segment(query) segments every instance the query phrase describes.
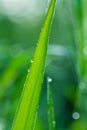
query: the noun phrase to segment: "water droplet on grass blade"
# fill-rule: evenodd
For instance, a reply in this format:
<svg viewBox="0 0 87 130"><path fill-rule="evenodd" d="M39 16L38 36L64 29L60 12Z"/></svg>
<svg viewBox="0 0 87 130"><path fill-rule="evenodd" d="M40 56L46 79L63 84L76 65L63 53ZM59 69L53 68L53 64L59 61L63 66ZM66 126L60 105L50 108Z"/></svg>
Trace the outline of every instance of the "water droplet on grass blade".
<svg viewBox="0 0 87 130"><path fill-rule="evenodd" d="M32 63L35 61L31 60L29 61Z"/></svg>
<svg viewBox="0 0 87 130"><path fill-rule="evenodd" d="M76 120L80 118L80 113L76 112L75 111L72 115L72 118Z"/></svg>
<svg viewBox="0 0 87 130"><path fill-rule="evenodd" d="M30 69L28 69L28 73L30 73Z"/></svg>
<svg viewBox="0 0 87 130"><path fill-rule="evenodd" d="M48 82L52 82L52 78L49 77L47 78Z"/></svg>

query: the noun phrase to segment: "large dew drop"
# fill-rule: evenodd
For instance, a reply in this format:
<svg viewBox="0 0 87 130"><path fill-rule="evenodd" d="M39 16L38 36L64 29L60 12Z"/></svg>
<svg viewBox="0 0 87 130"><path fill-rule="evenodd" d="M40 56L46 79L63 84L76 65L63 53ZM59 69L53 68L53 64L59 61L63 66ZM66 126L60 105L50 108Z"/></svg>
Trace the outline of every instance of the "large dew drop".
<svg viewBox="0 0 87 130"><path fill-rule="evenodd" d="M72 115L72 118L76 120L80 118L80 113L76 112L75 111Z"/></svg>
<svg viewBox="0 0 87 130"><path fill-rule="evenodd" d="M52 82L52 78L49 77L47 78L48 82Z"/></svg>

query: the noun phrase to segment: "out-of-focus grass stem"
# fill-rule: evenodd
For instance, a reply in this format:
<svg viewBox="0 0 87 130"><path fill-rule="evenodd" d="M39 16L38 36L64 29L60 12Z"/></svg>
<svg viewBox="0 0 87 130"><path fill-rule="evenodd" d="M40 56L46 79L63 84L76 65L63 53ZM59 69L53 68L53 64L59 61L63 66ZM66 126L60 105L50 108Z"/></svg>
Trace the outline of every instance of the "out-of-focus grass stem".
<svg viewBox="0 0 87 130"><path fill-rule="evenodd" d="M53 80L51 78L47 77L47 98L48 110L48 114L49 126L49 130L56 130L55 126L56 128L55 124L56 126L55 122L56 123L55 121L54 110L53 100L52 93L50 87L50 82Z"/></svg>

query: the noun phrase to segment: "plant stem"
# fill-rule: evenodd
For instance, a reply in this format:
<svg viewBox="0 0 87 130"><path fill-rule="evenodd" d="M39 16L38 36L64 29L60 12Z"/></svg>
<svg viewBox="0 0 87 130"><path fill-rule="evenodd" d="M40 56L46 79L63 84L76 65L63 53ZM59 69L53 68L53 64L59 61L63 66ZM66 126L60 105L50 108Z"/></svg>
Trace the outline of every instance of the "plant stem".
<svg viewBox="0 0 87 130"><path fill-rule="evenodd" d="M53 100L52 93L50 87L50 83L51 79L49 82L49 76L47 79L47 98L48 108L48 112L49 126L49 130L56 130L55 125L56 121L55 123L54 111L54 107L53 109L54 106L53 104Z"/></svg>

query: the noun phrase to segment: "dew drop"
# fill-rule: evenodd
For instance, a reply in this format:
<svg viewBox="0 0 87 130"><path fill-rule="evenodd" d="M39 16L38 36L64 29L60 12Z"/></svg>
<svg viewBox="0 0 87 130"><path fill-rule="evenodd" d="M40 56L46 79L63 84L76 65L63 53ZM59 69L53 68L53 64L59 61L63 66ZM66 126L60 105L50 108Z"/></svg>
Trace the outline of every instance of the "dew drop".
<svg viewBox="0 0 87 130"><path fill-rule="evenodd" d="M76 120L80 118L80 113L76 112L75 111L72 115L72 118Z"/></svg>
<svg viewBox="0 0 87 130"><path fill-rule="evenodd" d="M30 69L28 69L28 73L30 73Z"/></svg>
<svg viewBox="0 0 87 130"><path fill-rule="evenodd" d="M35 61L31 60L29 61L32 63Z"/></svg>
<svg viewBox="0 0 87 130"><path fill-rule="evenodd" d="M52 78L49 77L47 78L48 82L52 82Z"/></svg>

